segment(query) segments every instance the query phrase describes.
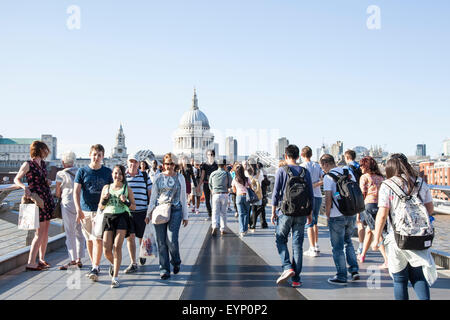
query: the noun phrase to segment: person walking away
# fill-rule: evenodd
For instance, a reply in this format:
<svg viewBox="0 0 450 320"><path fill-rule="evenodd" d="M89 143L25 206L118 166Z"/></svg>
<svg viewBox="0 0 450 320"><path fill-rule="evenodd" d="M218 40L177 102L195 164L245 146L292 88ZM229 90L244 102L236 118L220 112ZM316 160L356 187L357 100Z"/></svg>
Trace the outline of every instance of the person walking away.
<svg viewBox="0 0 450 320"><path fill-rule="evenodd" d="M184 176L175 172L175 156L171 153L167 153L163 159L163 164L165 169L156 179L153 188L145 222L148 224L151 220L153 210L158 204L171 203L171 210L170 219L167 223L161 224L155 224L155 229L158 246L160 270L160 275L161 279L165 280L170 278L170 264L173 264L173 273L176 274L180 271L181 259L179 251L179 230L182 223L185 228L188 224L188 216L185 183ZM169 261L169 252L171 258Z"/></svg>
<svg viewBox="0 0 450 320"><path fill-rule="evenodd" d="M210 189L208 185L209 178L210 174L218 169L218 166L214 159L215 157L215 150L208 150L206 154L207 156L207 162L201 164L201 176L200 183L203 187L203 191L205 196L205 203L207 208L208 216L205 220L211 219L212 213L211 203L210 202L211 198Z"/></svg>
<svg viewBox="0 0 450 320"><path fill-rule="evenodd" d="M257 167L257 163L253 164L250 164L248 171L251 183L252 188L255 192L259 200L259 201L251 205L250 223L249 228L250 232L254 233L256 226L258 216L261 216L260 220L262 228L263 222L262 218L264 209L263 204L263 200L262 185L264 177L260 170Z"/></svg>
<svg viewBox="0 0 450 320"><path fill-rule="evenodd" d="M126 169L121 165L116 165L113 170L112 174L113 178L113 184L103 186L102 195L99 204L100 209L103 210L104 216L103 222L104 226L103 235L103 252L106 258L111 264L109 270L110 276L112 277L111 284L111 288L116 288L120 286L118 279L122 258L122 248L124 239L129 236L132 229L130 217L130 210L135 210L136 206L132 189L128 185L126 181Z"/></svg>
<svg viewBox="0 0 450 320"><path fill-rule="evenodd" d="M203 188L200 182L201 174L200 165L196 162L194 162L193 170L194 174L194 178L193 179L196 183L196 187L192 189L192 195L191 195L194 206L192 210L193 214L195 211L195 214L199 214L199 208L201 201L201 196L203 192Z"/></svg>
<svg viewBox="0 0 450 320"><path fill-rule="evenodd" d="M236 201L236 193L232 190L231 194L233 203L235 210L235 217L238 217L238 211ZM232 180L234 180L236 175L236 168L238 164L238 163L236 160L233 165L232 169L230 173L232 177Z"/></svg>
<svg viewBox="0 0 450 320"><path fill-rule="evenodd" d="M336 166L333 156L329 154L323 154L320 159L320 165L322 169L326 174L323 179L323 188L325 195L325 211L328 221L333 258L337 271L336 275L328 279L328 283L336 285L346 285L348 279L347 275L346 260L350 267L347 271L351 273L352 281L360 280L359 269L356 256L351 238L355 227L356 218L355 215L348 216L344 216L341 212L337 204L338 200L341 196L337 189L337 184L330 174L340 177L349 174L352 181L356 182L352 172L347 169Z"/></svg>
<svg viewBox="0 0 450 320"><path fill-rule="evenodd" d="M225 169L226 161L225 163L225 159L219 166L218 170L212 172L209 178L208 185L210 189L212 196L212 235L215 236L217 232L219 225L219 219L220 221L220 231L222 236L226 233L227 219L227 212L228 192L231 187L232 179L230 174Z"/></svg>
<svg viewBox="0 0 450 320"><path fill-rule="evenodd" d="M95 223L94 219L97 213L99 203L102 192L104 186L113 182L112 174L112 170L102 165L104 157L104 147L99 144L91 146L89 155L90 157L90 164L79 169L76 174L74 186L74 200L77 213L77 223L81 222L82 231L86 240L88 253L93 267L87 275L92 281L97 282L100 271L99 265L101 260L103 248L102 237L96 236L93 232L95 227Z"/></svg>
<svg viewBox="0 0 450 320"><path fill-rule="evenodd" d="M371 156L367 156L360 160L361 169L363 174L360 179L360 187L364 197L365 205L365 211L360 214L364 216L364 223L366 226L366 232L364 238L364 244L362 252L358 257L358 259L362 264L365 260L365 256L373 239L373 231L375 228L375 221L378 210L378 192L382 182L383 182L384 178L380 171L376 162ZM379 267L383 269L387 268L387 258L384 246L382 243L379 248L379 249L384 259L384 263Z"/></svg>
<svg viewBox="0 0 450 320"><path fill-rule="evenodd" d="M45 257L48 241L48 233L50 222L55 206L54 200L52 196L50 188L51 182L47 177L47 172L45 160L50 153L48 146L43 141L33 141L30 147L30 160L23 163L14 179L15 184L24 190L24 196L29 199L32 193L36 193L43 201L44 207L39 209L39 226L36 230L31 244L26 271L40 271L50 268L50 264L45 261ZM21 178L26 177L28 186L23 185ZM39 261L36 263L37 254L39 253Z"/></svg>
<svg viewBox="0 0 450 320"><path fill-rule="evenodd" d="M262 163L258 163L259 170L260 170L263 177L264 178L261 185L263 198L262 200L261 219L262 229L267 229L268 227L266 219L266 208L268 201L267 197L268 195L268 189L270 186L270 181L263 167Z"/></svg>
<svg viewBox="0 0 450 320"><path fill-rule="evenodd" d="M429 187L411 166L404 154L393 154L386 164L386 179L382 184L379 190L378 203L378 212L376 216L374 236L375 241L372 245L372 249L376 250L382 235L384 233L384 243L388 260L389 273L394 282L394 296L396 300L408 300L408 282L410 282L419 300L430 300L430 288L437 279L437 272L435 263L431 253L431 246L434 233L429 219L433 212L433 203ZM403 237L398 237L401 242L397 242L395 232ZM387 234L383 230L387 220ZM405 221L413 221L413 224L405 223ZM411 247L410 240L414 240Z"/></svg>
<svg viewBox="0 0 450 320"><path fill-rule="evenodd" d="M245 176L244 169L241 164L237 164L235 170L235 178L232 182L232 187L233 191L236 195L236 201L238 213L239 227L239 234L242 239L247 233L249 221L249 216L250 204L247 200L247 188L251 187L250 179Z"/></svg>
<svg viewBox="0 0 450 320"><path fill-rule="evenodd" d="M307 169L311 176L312 181L313 185L314 201L314 208L312 216L312 222L306 225L310 248L303 253L307 256L314 257L320 256L320 251L318 243L318 217L320 210L322 202L322 193L320 188L323 184L323 172L319 164L316 162L311 161L312 154L312 150L309 146L305 146L301 151L301 156L302 162L301 166Z"/></svg>
<svg viewBox="0 0 450 320"><path fill-rule="evenodd" d="M276 280L277 284L282 283L292 278L292 287L299 287L302 285L301 278L303 251L303 243L305 227L306 222L311 223L313 207L313 191L311 178L308 170L296 164L299 157L299 148L295 145L288 145L285 150L285 161L286 165L279 168L276 173L274 188L272 198L272 211L271 220L272 224L276 224L276 243L282 266L282 275ZM287 244L290 231L292 234L292 261L291 261Z"/></svg>
<svg viewBox="0 0 450 320"><path fill-rule="evenodd" d="M139 244L141 244L146 225L145 220L149 201L151 196L152 182L150 176L144 171L140 171L138 167L139 162L139 158L137 154L129 156L127 161L126 182L133 192L136 208L131 211L130 221L131 225L130 235L127 238L127 246L131 262L129 266L125 269L124 273L132 273L137 271L138 269L136 257L136 238L138 238ZM139 258L140 265L145 265L146 261L146 258Z"/></svg>
<svg viewBox="0 0 450 320"><path fill-rule="evenodd" d="M73 197L74 181L78 168L74 167L76 156L74 152L67 152L62 155L62 162L64 169L58 172L56 176L56 187L55 194L57 198L61 199L61 211L66 237L66 241L65 243L69 254L70 262L64 265L60 266L59 270L67 270L70 266L77 265L80 269L82 265L81 259L85 257L85 239L82 232L81 224L76 222L76 210Z"/></svg>
<svg viewBox="0 0 450 320"><path fill-rule="evenodd" d="M355 178L358 184L362 173L359 163L355 161L356 157L356 151L348 149L344 153L344 157L346 164L345 168L349 169L352 173ZM364 216L358 213L356 216L356 224L358 231L358 236L359 244L357 252L358 255L361 255L363 248L365 232L364 223Z"/></svg>

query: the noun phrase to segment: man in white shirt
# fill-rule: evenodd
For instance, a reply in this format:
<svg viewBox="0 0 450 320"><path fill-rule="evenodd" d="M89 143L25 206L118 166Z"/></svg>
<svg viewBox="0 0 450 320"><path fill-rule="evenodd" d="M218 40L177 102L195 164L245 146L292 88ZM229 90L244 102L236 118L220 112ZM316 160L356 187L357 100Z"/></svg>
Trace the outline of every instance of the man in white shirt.
<svg viewBox="0 0 450 320"><path fill-rule="evenodd" d="M359 280L358 265L351 237L355 228L356 216L346 216L342 215L337 206L339 194L336 189L336 183L329 174L340 176L344 174L344 169L336 166L333 156L329 154L324 154L320 159L320 165L322 169L326 174L323 180L323 187L325 195L325 207L330 233L330 237L332 248L334 262L338 273L333 277L328 279L328 283L339 285L347 285L347 275L346 260L350 266L348 270L351 274L353 280ZM353 181L357 181L351 171L347 171Z"/></svg>
<svg viewBox="0 0 450 320"><path fill-rule="evenodd" d="M312 222L306 225L310 246L309 250L304 251L304 255L314 257L318 257L320 252L318 242L318 228L317 226L320 209L322 202L322 195L320 187L323 183L323 172L319 164L316 162L311 161L312 154L312 150L309 146L305 146L301 151L301 156L302 162L301 166L307 169L310 173L313 186L314 200L314 208L312 218Z"/></svg>

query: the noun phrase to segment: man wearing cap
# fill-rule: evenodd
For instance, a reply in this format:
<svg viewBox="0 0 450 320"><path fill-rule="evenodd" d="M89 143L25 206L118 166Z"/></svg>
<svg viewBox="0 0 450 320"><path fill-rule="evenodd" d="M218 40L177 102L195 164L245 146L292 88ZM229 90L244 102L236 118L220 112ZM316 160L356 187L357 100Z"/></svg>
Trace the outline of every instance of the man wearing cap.
<svg viewBox="0 0 450 320"><path fill-rule="evenodd" d="M131 226L130 235L127 239L127 245L131 261L131 264L125 269L125 273L132 273L137 271L138 269L136 261L136 245L135 238L137 237L141 243L146 224L145 221L149 200L151 195L152 181L147 173L139 170L139 166L140 160L137 155L129 155L127 162L127 168L126 177L128 185L132 189L135 199L136 205L136 209L131 212ZM146 259L144 258L140 258L140 264L144 266Z"/></svg>

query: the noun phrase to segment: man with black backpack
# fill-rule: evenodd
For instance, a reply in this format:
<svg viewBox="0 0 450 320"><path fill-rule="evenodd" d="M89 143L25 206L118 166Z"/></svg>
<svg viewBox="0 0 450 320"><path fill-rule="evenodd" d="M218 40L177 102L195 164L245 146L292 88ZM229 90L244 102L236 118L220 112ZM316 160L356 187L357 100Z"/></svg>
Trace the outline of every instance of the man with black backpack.
<svg viewBox="0 0 450 320"><path fill-rule="evenodd" d="M278 169L276 175L272 198L272 211L271 222L276 225L276 245L281 259L283 272L277 280L277 284L281 283L292 277L292 287L301 287L300 276L302 268L303 245L305 226L306 222L311 223L312 219L313 201L313 191L311 178L308 170L296 164L296 162L299 158L299 148L294 145L289 145L285 150L285 160L287 165ZM290 231L292 231L292 247L293 261L290 260L287 244ZM276 207L280 207L278 211Z"/></svg>
<svg viewBox="0 0 450 320"><path fill-rule="evenodd" d="M323 188L325 195L325 212L327 217L334 262L336 266L337 272L335 276L328 279L329 283L337 285L347 285L347 274L346 261L350 266L349 271L353 281L361 279L358 273L359 269L355 252L353 246L351 237L355 228L356 214L364 210L364 200L360 189L352 172L346 168L337 167L333 156L329 154L324 154L320 159L320 163L322 170L326 173L323 180Z"/></svg>
<svg viewBox="0 0 450 320"><path fill-rule="evenodd" d="M355 178L357 183L359 184L360 178L362 175L362 171L359 164L356 160L356 151L349 149L344 152L344 157L346 164L345 168L348 168L353 174ZM356 216L356 225L358 229L358 234L359 244L357 252L358 254L362 254L364 240L365 236L365 231L363 215L358 214Z"/></svg>

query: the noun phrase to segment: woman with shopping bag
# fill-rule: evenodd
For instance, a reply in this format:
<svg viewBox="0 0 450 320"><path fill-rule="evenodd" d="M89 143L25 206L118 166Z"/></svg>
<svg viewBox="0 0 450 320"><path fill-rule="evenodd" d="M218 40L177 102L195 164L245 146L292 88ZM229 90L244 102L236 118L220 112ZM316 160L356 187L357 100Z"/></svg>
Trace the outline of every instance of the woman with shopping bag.
<svg viewBox="0 0 450 320"><path fill-rule="evenodd" d="M157 241L159 254L160 272L161 279L165 280L170 278L170 262L173 266L173 273L176 274L180 271L181 260L179 250L178 238L181 222L185 228L188 223L188 216L186 194L186 185L184 175L175 172L175 160L172 154L168 152L163 159L164 171L157 177L154 183L146 220L147 225L151 220L155 227ZM169 252L171 258L169 261Z"/></svg>
<svg viewBox="0 0 450 320"><path fill-rule="evenodd" d="M30 198L32 193L36 193L43 201L43 208L39 208L39 226L36 230L35 235L32 241L26 269L28 271L40 271L51 267L45 260L45 256L48 240L48 232L52 213L55 208L54 200L52 196L50 188L51 182L47 177L47 171L44 159L51 153L48 147L44 142L34 140L30 147L30 155L31 159L23 163L18 173L14 179L14 183L23 189L25 198ZM25 176L28 183L28 187L21 181ZM37 254L39 253L39 261L36 263Z"/></svg>
<svg viewBox="0 0 450 320"><path fill-rule="evenodd" d="M122 248L124 239L129 236L131 227L130 210L134 210L136 206L133 193L126 180L125 168L121 165L116 165L113 170L112 174L113 178L113 183L109 185L105 185L103 189L99 205L99 209L103 211L103 251L106 258L110 261L111 265L109 271L112 278L111 287L115 288L119 287L118 275L122 259Z"/></svg>

